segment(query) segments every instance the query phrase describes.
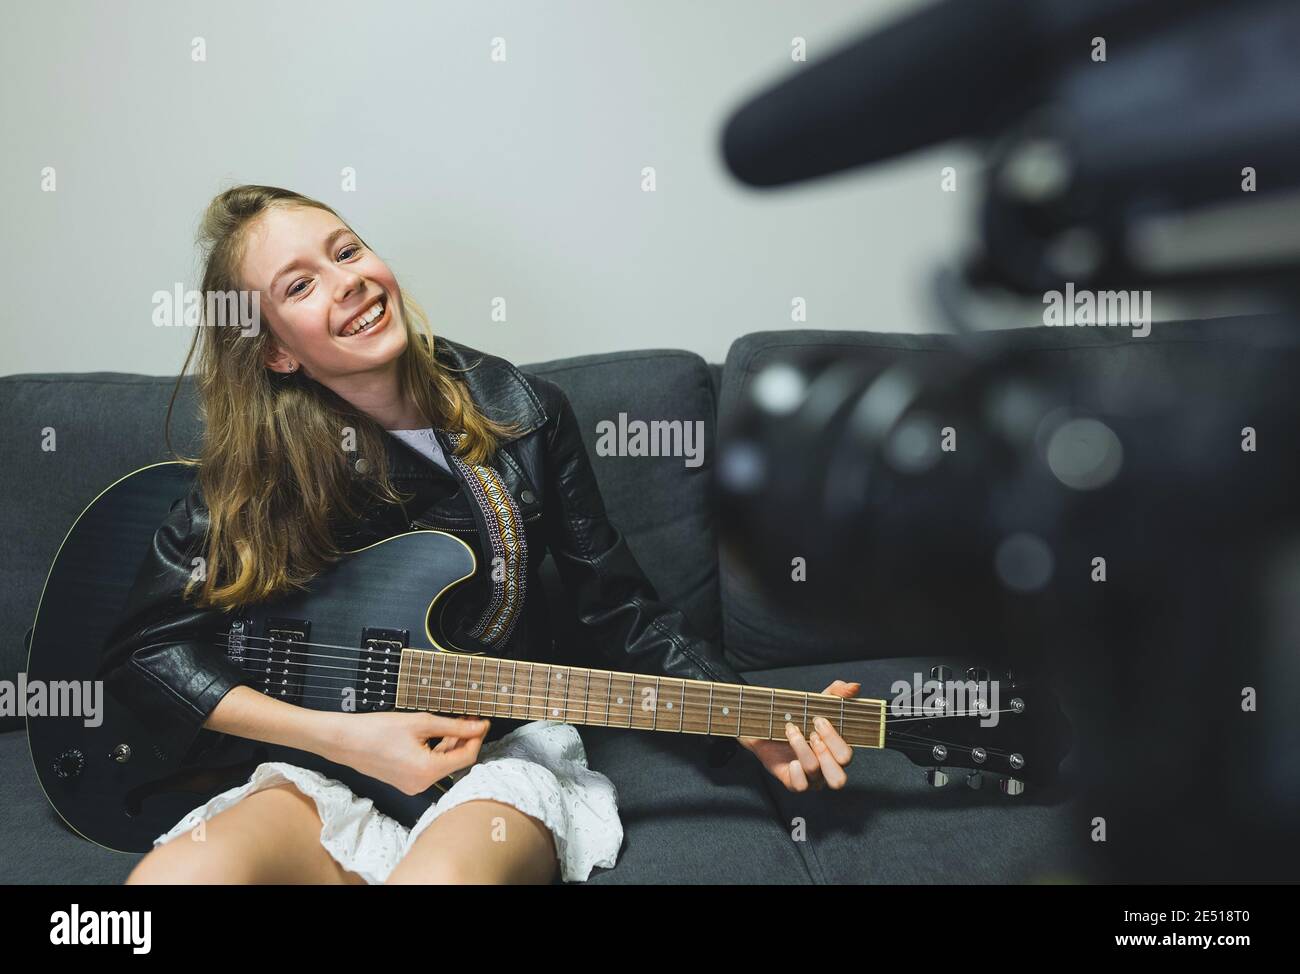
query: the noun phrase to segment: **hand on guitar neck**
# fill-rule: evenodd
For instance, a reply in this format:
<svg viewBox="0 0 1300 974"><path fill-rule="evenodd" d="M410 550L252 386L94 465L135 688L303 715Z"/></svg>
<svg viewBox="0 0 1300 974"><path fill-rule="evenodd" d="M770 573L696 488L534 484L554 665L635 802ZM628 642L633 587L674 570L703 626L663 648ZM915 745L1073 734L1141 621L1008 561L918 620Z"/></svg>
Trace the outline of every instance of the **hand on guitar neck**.
<svg viewBox="0 0 1300 974"><path fill-rule="evenodd" d="M814 722L816 728L806 740L797 725L791 721L786 723L787 742L747 737L738 738L740 744L753 753L768 771L790 791L801 792L811 789L818 790L828 785L833 789L841 789L848 779L844 768L852 761L853 749L824 717L817 717ZM860 684L836 680L822 692L847 699L856 696L861 688Z"/></svg>

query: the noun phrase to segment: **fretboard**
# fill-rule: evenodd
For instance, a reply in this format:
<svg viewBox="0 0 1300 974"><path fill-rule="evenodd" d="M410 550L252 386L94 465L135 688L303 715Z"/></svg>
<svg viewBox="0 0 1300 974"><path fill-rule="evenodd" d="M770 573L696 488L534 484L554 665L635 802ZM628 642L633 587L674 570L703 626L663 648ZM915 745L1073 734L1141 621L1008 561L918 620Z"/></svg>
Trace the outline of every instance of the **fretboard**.
<svg viewBox="0 0 1300 974"><path fill-rule="evenodd" d="M520 661L434 650L406 649L402 652L395 705L397 709L528 720L541 720L652 731L786 740L785 722L794 723L806 737L814 728L813 719L821 715L837 730L847 744L857 747L884 748L885 701L876 699L844 699L833 695L767 688L745 684L729 684Z"/></svg>

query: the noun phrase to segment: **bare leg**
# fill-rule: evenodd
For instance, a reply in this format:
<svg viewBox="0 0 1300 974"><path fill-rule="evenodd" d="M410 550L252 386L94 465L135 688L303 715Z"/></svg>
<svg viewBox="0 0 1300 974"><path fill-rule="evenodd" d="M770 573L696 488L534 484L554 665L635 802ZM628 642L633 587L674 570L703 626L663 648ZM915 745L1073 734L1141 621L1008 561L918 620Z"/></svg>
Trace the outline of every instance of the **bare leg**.
<svg viewBox="0 0 1300 974"><path fill-rule="evenodd" d="M386 881L393 884L549 884L560 871L553 835L543 822L507 804L484 799L466 801L437 818L419 837Z"/></svg>
<svg viewBox="0 0 1300 974"><path fill-rule="evenodd" d="M201 842L188 832L154 849L139 862L127 880L127 884L259 884L365 884L363 878L344 869L325 849L320 841L322 824L313 801L288 782L251 793L207 822Z"/></svg>

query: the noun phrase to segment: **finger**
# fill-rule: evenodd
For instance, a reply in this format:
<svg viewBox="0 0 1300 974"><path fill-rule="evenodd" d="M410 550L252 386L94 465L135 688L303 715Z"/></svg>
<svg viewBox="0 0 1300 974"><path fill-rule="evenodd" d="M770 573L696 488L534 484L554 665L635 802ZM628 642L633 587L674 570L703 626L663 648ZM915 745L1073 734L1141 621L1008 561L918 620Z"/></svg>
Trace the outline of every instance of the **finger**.
<svg viewBox="0 0 1300 974"><path fill-rule="evenodd" d="M840 766L846 766L851 762L853 755L853 748L845 742L840 734L826 718L819 716L814 719L814 727L836 761Z"/></svg>
<svg viewBox="0 0 1300 974"><path fill-rule="evenodd" d="M857 682L850 683L842 680L836 680L822 692L846 698L856 696L861 689L861 684Z"/></svg>
<svg viewBox="0 0 1300 974"><path fill-rule="evenodd" d="M460 739L456 737L443 737L433 749L436 752L445 752L455 749Z"/></svg>
<svg viewBox="0 0 1300 974"><path fill-rule="evenodd" d="M809 782L801 764L798 760L793 760L786 763L785 767L786 771L783 782L789 790L796 792L803 792L808 790Z"/></svg>
<svg viewBox="0 0 1300 974"><path fill-rule="evenodd" d="M810 776L818 770L819 764L818 760L797 726L792 722L787 722L785 730L789 742L795 753L797 759L805 772Z"/></svg>
<svg viewBox="0 0 1300 974"><path fill-rule="evenodd" d="M821 772L826 785L833 789L838 789L843 787L847 780L847 776L839 762L831 752L823 738L818 732L814 731L810 736L810 743L815 753L819 759Z"/></svg>
<svg viewBox="0 0 1300 974"><path fill-rule="evenodd" d="M481 732L474 726L480 722L470 718L457 718L426 713L418 725L419 731L429 737L459 736L464 737Z"/></svg>
<svg viewBox="0 0 1300 974"><path fill-rule="evenodd" d="M483 737L475 737L468 739L465 743L464 755L473 761L477 761L483 742Z"/></svg>

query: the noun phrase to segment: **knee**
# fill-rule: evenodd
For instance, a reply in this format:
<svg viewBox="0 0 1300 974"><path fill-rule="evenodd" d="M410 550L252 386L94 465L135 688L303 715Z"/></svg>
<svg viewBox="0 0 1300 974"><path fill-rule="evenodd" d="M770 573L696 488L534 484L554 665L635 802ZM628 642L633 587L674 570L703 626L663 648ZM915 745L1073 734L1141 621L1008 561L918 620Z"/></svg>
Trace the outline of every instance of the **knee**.
<svg viewBox="0 0 1300 974"><path fill-rule="evenodd" d="M453 857L442 856L424 860L416 867L399 865L384 882L388 885L469 885L483 882L483 879L464 863Z"/></svg>
<svg viewBox="0 0 1300 974"><path fill-rule="evenodd" d="M210 843L195 841L187 835L182 835L164 845L155 848L136 865L126 880L126 885L219 884L248 883L252 878L235 857L224 854Z"/></svg>

